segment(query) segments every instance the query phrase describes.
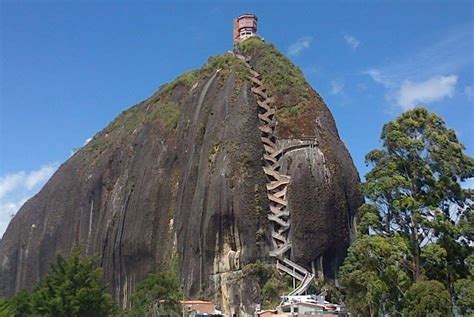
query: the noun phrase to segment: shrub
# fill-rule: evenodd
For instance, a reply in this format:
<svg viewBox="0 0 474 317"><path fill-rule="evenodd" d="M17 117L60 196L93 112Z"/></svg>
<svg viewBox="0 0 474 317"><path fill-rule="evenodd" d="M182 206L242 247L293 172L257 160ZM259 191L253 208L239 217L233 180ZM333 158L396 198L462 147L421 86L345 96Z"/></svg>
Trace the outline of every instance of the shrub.
<svg viewBox="0 0 474 317"><path fill-rule="evenodd" d="M34 288L34 292L30 295L24 291L20 292L12 298L0 304L0 316L55 316L60 317L85 316L96 317L109 316L114 316L116 312L116 308L111 295L107 291L104 285L102 275L102 271L95 266L94 262L95 258L83 256L79 248L75 248L67 259L58 254L55 264L51 265L50 271Z"/></svg>
<svg viewBox="0 0 474 317"><path fill-rule="evenodd" d="M405 303L404 316L411 317L415 317L428 316L432 317L451 316L451 302L449 293L441 282L433 280L423 281L415 283L411 286L405 295Z"/></svg>

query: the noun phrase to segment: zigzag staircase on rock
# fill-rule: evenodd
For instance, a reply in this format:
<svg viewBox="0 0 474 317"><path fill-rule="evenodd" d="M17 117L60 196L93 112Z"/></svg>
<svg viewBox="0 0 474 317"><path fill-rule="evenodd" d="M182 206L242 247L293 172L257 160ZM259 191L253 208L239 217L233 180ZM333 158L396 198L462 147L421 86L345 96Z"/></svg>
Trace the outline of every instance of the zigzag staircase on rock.
<svg viewBox="0 0 474 317"><path fill-rule="evenodd" d="M301 283L288 295L299 295L305 293L314 277L314 275L303 267L295 263L289 259L291 247L291 243L289 235L290 223L290 212L288 208L287 193L288 184L290 183L292 177L280 173L280 166L279 159L289 150L295 147L278 149L276 145L276 137L274 133L276 119L275 116L275 109L271 107L273 100L266 92L266 88L260 77L262 76L253 69L246 57L239 54L234 54L237 58L243 61L248 68L251 75L249 78L252 84L251 92L256 96L258 105L260 109L258 116L260 120L260 124L259 128L261 135L261 140L265 151L263 156L264 162L263 170L267 177L267 181L266 188L270 206L270 211L267 218L272 222L272 249L269 255L277 259L276 268L280 271L288 274Z"/></svg>

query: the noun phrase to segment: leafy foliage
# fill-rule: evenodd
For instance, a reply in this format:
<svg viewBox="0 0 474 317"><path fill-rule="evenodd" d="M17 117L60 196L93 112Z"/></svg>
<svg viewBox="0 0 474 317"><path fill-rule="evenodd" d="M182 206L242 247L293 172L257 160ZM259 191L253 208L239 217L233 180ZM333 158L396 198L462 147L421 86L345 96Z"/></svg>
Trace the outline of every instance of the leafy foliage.
<svg viewBox="0 0 474 317"><path fill-rule="evenodd" d="M463 279L460 279L454 283L455 295L455 303L458 308L462 314L474 314L474 254L468 257L467 261L470 269L470 273L468 277Z"/></svg>
<svg viewBox="0 0 474 317"><path fill-rule="evenodd" d="M423 264L421 260L421 246L430 241L435 241L448 252L445 256L449 259L458 256L466 258L467 243L453 219L452 212L456 218L464 218L466 214L466 207L472 204L470 191L461 188L460 181L474 176L474 159L464 154L464 146L458 140L453 130L447 128L441 118L423 108L417 108L403 114L395 120L385 125L382 132L383 149L374 150L366 156L366 161L374 167L366 176L366 182L363 186L363 191L372 207L371 212L365 212L362 219L364 230L369 225L371 230L378 234L389 235L395 232L402 234L409 239L413 258L412 268L414 281L420 276ZM465 268L453 266L448 268L450 275L458 271L465 272ZM373 224L378 215L381 219L377 226Z"/></svg>
<svg viewBox="0 0 474 317"><path fill-rule="evenodd" d="M183 295L180 289L178 281L175 276L168 272L162 272L164 273L157 274L151 273L140 283L132 297L132 302L133 310L126 316L144 316L149 313L170 314L179 314L181 310L181 306L179 301L183 299Z"/></svg>
<svg viewBox="0 0 474 317"><path fill-rule="evenodd" d="M156 120L160 121L167 130L171 130L176 129L181 113L180 109L176 103L171 101L169 101L161 104L152 112L151 116L151 120Z"/></svg>
<svg viewBox="0 0 474 317"><path fill-rule="evenodd" d="M220 69L220 74L224 75L234 72L238 80L245 80L248 74L248 70L243 62L234 57L232 54L227 53L218 56L210 57L207 63L199 69L187 72L178 77L174 80L162 86L154 95L122 112L109 126L99 133L85 146L84 150L91 154L86 157L89 159L95 159L103 153L111 150L116 146L123 143L121 140L126 140L130 138L136 130L146 124L155 123L161 124L165 128L165 132L172 132L177 128L177 124L181 115L181 108L180 101L186 98L181 98L183 92L188 92L192 89L194 85L210 78L216 71Z"/></svg>
<svg viewBox="0 0 474 317"><path fill-rule="evenodd" d="M461 313L466 314L474 314L474 281L472 277L456 281L454 285L456 296L455 304L459 309Z"/></svg>
<svg viewBox="0 0 474 317"><path fill-rule="evenodd" d="M4 299L0 300L0 316L5 316L5 317L9 316L22 317L30 316L33 312L33 308L31 304L29 294L24 290L19 292L12 298L8 300Z"/></svg>
<svg viewBox="0 0 474 317"><path fill-rule="evenodd" d="M21 292L4 304L1 311L7 316L113 316L115 312L115 306L112 297L106 290L103 283L101 270L97 268L94 263L94 258L82 256L79 248L75 248L67 259L58 254L56 263L52 264L49 274L42 279L35 287L31 295L25 292Z"/></svg>
<svg viewBox="0 0 474 317"><path fill-rule="evenodd" d="M406 266L406 259L409 251L407 241L403 238L399 236L386 237L380 236L363 236L355 241L355 243L350 247L348 256L340 272L341 285L345 288L346 292L348 306L355 312L365 315L375 316L376 312L383 306L386 313L393 313L401 308L400 304L404 293L410 285L410 277L407 273Z"/></svg>
<svg viewBox="0 0 474 317"><path fill-rule="evenodd" d="M184 298L179 279L179 258L176 256L172 257L167 270L158 274L150 273L137 287L132 296L132 309L124 314L127 316L134 317L145 316L150 313L157 314L172 315L181 314L182 307L180 301Z"/></svg>
<svg viewBox="0 0 474 317"><path fill-rule="evenodd" d="M307 98L306 82L302 73L289 59L278 51L273 45L265 43L257 37L252 37L240 43L240 50L245 53L255 54L259 54L257 69L269 84L269 88L271 92L276 93L277 91L283 94L295 93L297 95Z"/></svg>
<svg viewBox="0 0 474 317"><path fill-rule="evenodd" d="M265 309L274 309L281 301L281 296L290 292L292 288L292 281L290 277L286 275L281 275L274 269L269 279L265 281L265 282L261 288L261 298L262 304Z"/></svg>
<svg viewBox="0 0 474 317"><path fill-rule="evenodd" d="M253 67L261 74L270 95L275 97L276 114L281 129L288 130L296 133L302 128L293 123L297 122L301 123L305 113L310 110L311 94L314 94L309 87L300 69L296 66L285 56L276 49L273 45L266 43L257 37L252 37L245 40L239 44L238 49L246 55L255 56L251 59L254 63Z"/></svg>
<svg viewBox="0 0 474 317"><path fill-rule="evenodd" d="M451 316L451 301L449 292L446 289L443 284L438 281L432 280L427 281L420 281L412 285L405 295L405 303L404 316L411 317L420 317L424 316L429 317L446 317Z"/></svg>
<svg viewBox="0 0 474 317"><path fill-rule="evenodd" d="M440 291L438 300L443 300L446 292L449 306L457 284L459 306L468 307L472 272L469 272L466 260L473 250L473 191L461 188L460 182L474 176L474 159L464 153L464 145L458 140L454 131L447 128L441 118L423 108L414 108L384 126L382 133L383 148L374 150L367 154L365 161L373 167L366 175L366 182L361 186L368 202L359 209L360 221L358 231L360 236L349 250L349 254L341 270L347 296L347 301L354 311L364 311L372 315L379 312L391 314L405 305L414 311L423 306L434 315L443 314L442 310L431 302L433 298L418 298L416 292ZM392 261L390 272L403 279L393 278L369 261L375 257L385 266L387 261ZM388 240L393 246L393 250L383 249ZM367 294L358 294L357 290L367 289ZM383 298L384 292L389 292L392 298ZM370 307L356 307L358 302ZM377 255L384 250L388 252Z"/></svg>
<svg viewBox="0 0 474 317"><path fill-rule="evenodd" d="M51 266L50 272L38 285L31 296L31 300L34 311L41 315L62 316L107 316L113 314L114 310L114 304L111 295L107 293L102 280L102 271L94 266L94 258L88 257L82 257L80 249L76 248L68 258L66 259L59 255L57 257L56 263Z"/></svg>
<svg viewBox="0 0 474 317"><path fill-rule="evenodd" d="M282 295L288 293L292 288L292 280L286 275L282 275L277 272L273 266L265 264L259 261L248 264L243 267L243 272L244 276L252 276L257 280L261 290L261 302L264 309L273 309L279 304Z"/></svg>

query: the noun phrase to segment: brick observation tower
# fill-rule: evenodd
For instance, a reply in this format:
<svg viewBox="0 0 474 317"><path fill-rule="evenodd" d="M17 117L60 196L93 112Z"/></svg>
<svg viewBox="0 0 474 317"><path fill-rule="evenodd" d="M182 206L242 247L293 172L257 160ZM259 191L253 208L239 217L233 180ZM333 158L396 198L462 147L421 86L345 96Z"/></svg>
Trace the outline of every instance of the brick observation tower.
<svg viewBox="0 0 474 317"><path fill-rule="evenodd" d="M255 14L243 14L238 17L234 19L234 45L237 44L246 39L253 36L256 36L257 28L257 23L258 19Z"/></svg>

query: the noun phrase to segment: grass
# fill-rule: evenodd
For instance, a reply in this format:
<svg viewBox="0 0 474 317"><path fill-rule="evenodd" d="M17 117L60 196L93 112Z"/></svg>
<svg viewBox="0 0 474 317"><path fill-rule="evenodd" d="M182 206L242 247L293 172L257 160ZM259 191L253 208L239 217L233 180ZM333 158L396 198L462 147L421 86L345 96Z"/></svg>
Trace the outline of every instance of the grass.
<svg viewBox="0 0 474 317"><path fill-rule="evenodd" d="M169 133L176 130L181 114L181 107L180 102L186 98L183 96L177 97L176 90L183 89L188 92L197 83L206 81L214 74L216 70L220 69L219 77L224 78L233 71L236 75L237 80L244 81L248 75L248 70L243 62L239 60L232 54L228 53L217 56L210 57L205 65L198 69L184 73L171 82L164 85L154 94L146 100L124 111L111 123L101 132L97 134L85 148L88 153L91 153L90 158L94 159L107 150L119 146L124 142L119 140L129 139L133 132L145 124L152 122L157 122Z"/></svg>
<svg viewBox="0 0 474 317"><path fill-rule="evenodd" d="M257 71L261 73L264 78L266 83L269 83L273 92L279 92L283 94L292 93L299 96L304 100L308 100L309 96L304 77L300 69L296 66L286 57L277 50L273 45L264 43L262 40L257 37L253 37L243 41L240 45L241 52L257 56L255 67Z"/></svg>
<svg viewBox="0 0 474 317"><path fill-rule="evenodd" d="M187 72L181 75L171 82L165 85L156 95L163 96L170 94L176 86L182 85L190 89L193 85L201 79L207 79L211 77L217 69L221 69L221 74L226 75L231 71L235 72L240 80L245 80L249 72L243 62L239 60L229 53L211 57L210 56L207 63L199 69Z"/></svg>
<svg viewBox="0 0 474 317"><path fill-rule="evenodd" d="M237 75L240 80L246 80L246 77L249 73L244 63L233 56L233 54L228 53L218 56L210 57L207 64L201 69L201 74L208 78L216 69L221 69L223 75L227 75L230 71L234 71Z"/></svg>
<svg viewBox="0 0 474 317"><path fill-rule="evenodd" d="M150 118L151 121L159 121L165 128L168 131L176 129L181 113L180 109L177 103L170 101L165 101L160 105L151 113Z"/></svg>
<svg viewBox="0 0 474 317"><path fill-rule="evenodd" d="M209 169L213 174L215 162L216 158L221 146L221 142L219 141L212 146L209 151L208 161L209 165Z"/></svg>
<svg viewBox="0 0 474 317"><path fill-rule="evenodd" d="M166 84L158 91L156 95L159 97L165 96L171 94L171 93L177 86L182 85L190 89L199 79L200 75L200 70L195 70L184 73L171 82Z"/></svg>
<svg viewBox="0 0 474 317"><path fill-rule="evenodd" d="M300 69L296 66L286 57L277 50L273 45L265 43L257 37L252 37L240 43L238 49L246 55L253 57L255 70L261 74L264 82L270 95L275 97L276 114L279 121L282 125L291 125L295 123L297 117L302 115L309 109L311 100L310 89Z"/></svg>

